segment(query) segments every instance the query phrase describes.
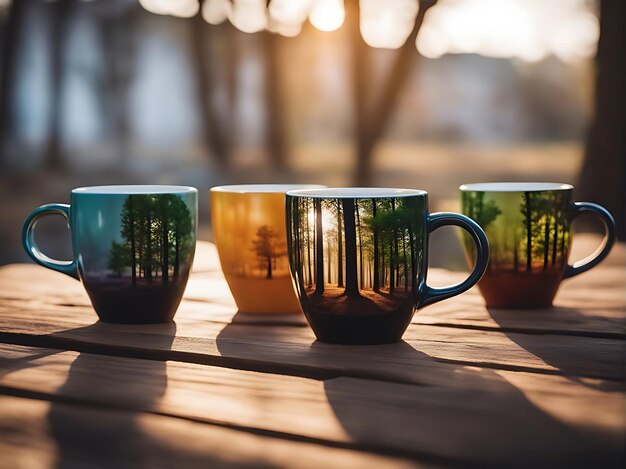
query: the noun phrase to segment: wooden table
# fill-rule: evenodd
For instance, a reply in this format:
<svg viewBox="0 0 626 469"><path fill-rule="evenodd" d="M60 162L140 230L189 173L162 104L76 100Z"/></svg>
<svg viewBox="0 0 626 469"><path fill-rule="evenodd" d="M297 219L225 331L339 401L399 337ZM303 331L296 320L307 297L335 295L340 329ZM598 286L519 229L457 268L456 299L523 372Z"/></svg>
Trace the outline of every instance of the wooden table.
<svg viewBox="0 0 626 469"><path fill-rule="evenodd" d="M34 265L11 265L0 268L0 467L98 466L223 466L314 467L477 466L622 467L625 424L626 331L624 320L626 301L626 246L620 244L600 267L563 284L554 309L538 311L487 311L477 290L433 306L416 314L401 343L378 346L341 346L317 343L302 317L238 315L222 275L213 245L200 243L192 277L174 325L130 326L99 323L79 282ZM462 278L464 274L431 269L430 282L441 285ZM598 239L578 236L577 250L590 251Z"/></svg>

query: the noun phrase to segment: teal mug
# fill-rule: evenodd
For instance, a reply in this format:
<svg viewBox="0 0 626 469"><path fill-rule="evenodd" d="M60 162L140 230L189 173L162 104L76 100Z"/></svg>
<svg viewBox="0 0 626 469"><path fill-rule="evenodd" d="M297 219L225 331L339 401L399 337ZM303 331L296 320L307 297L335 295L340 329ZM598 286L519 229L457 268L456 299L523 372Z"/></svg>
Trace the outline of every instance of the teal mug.
<svg viewBox="0 0 626 469"><path fill-rule="evenodd" d="M463 293L479 281L488 263L489 255L488 241L481 227L468 217L457 213L429 213L426 191L408 189L362 188L331 188L289 191L286 196L288 253L293 283L306 317L318 340L325 342L348 344L380 344L400 341L416 310ZM477 252L477 259L468 278L458 284L436 288L427 284L429 238L432 232L446 225L458 226L467 231Z"/></svg>
<svg viewBox="0 0 626 469"><path fill-rule="evenodd" d="M197 189L183 186L140 186L104 186L77 188L71 191L71 204L48 204L33 210L25 220L22 232L23 245L29 256L40 265L64 273L82 282L100 319L105 322L122 323L159 323L172 321L186 286L195 251L197 223ZM61 215L68 221L72 240L73 260L62 261L53 259L42 253L35 242L35 227L40 218L53 214Z"/></svg>

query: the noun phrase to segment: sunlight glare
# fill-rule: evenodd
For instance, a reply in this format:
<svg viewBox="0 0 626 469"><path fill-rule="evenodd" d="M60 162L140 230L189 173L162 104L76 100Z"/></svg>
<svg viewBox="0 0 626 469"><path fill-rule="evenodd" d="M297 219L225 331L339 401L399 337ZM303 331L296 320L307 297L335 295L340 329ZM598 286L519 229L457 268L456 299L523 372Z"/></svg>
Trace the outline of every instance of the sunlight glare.
<svg viewBox="0 0 626 469"><path fill-rule="evenodd" d="M507 58L516 57L529 62L539 61L552 53L565 62L592 56L594 52L599 33L598 21L584 0L554 0L547 2L540 0L441 0L427 12L423 26L415 43L419 51L424 57L437 58L446 53L475 53L490 57Z"/></svg>
<svg viewBox="0 0 626 469"><path fill-rule="evenodd" d="M169 15L184 18L189 18L195 16L198 12L200 7L198 1L199 0L139 0L140 5L146 10L154 14Z"/></svg>
<svg viewBox="0 0 626 469"><path fill-rule="evenodd" d="M415 0L388 0L383 4L378 0L360 0L360 29L363 39L371 47L394 49L401 47L406 41L413 29L420 4Z"/></svg>
<svg viewBox="0 0 626 469"><path fill-rule="evenodd" d="M297 24L301 25L307 17L311 8L312 0L272 0L269 5L269 13L271 20L275 21L280 24L292 25Z"/></svg>
<svg viewBox="0 0 626 469"><path fill-rule="evenodd" d="M322 31L328 32L336 30L343 25L345 18L345 10L343 0L316 0L309 15L309 20L313 26Z"/></svg>
<svg viewBox="0 0 626 469"><path fill-rule="evenodd" d="M234 0L229 16L230 22L238 29L243 32L250 33L258 32L264 30L267 26L267 18L265 4L266 4L265 0Z"/></svg>
<svg viewBox="0 0 626 469"><path fill-rule="evenodd" d="M231 9L231 4L230 0L206 0L202 6L202 18L208 23L214 25L218 25L227 20Z"/></svg>

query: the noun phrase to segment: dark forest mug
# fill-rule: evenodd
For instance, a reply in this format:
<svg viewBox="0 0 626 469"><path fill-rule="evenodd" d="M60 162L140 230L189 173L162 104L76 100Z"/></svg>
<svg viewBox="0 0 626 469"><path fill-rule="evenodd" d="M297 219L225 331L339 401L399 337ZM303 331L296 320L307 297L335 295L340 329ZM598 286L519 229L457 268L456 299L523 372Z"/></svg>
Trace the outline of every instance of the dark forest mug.
<svg viewBox="0 0 626 469"><path fill-rule="evenodd" d="M557 183L501 183L464 184L460 187L462 212L477 221L488 235L490 246L490 260L488 268L478 285L488 307L513 309L550 307L562 280L583 273L601 262L609 253L614 243L615 222L609 212L597 204L572 201L573 185ZM572 236L572 220L586 211L597 215L605 226L605 240L594 254L572 265L568 265ZM466 237L465 244L470 261L475 255L471 240Z"/></svg>
<svg viewBox="0 0 626 469"><path fill-rule="evenodd" d="M187 282L195 251L197 218L197 190L191 187L175 186L98 186L73 189L71 193L71 204L48 204L33 210L24 222L22 236L25 250L36 263L81 280L100 319L105 322L126 323L158 323L171 321L181 300ZM65 261L51 259L40 251L34 240L35 227L40 217L56 213L67 219L71 233L73 260Z"/></svg>
<svg viewBox="0 0 626 469"><path fill-rule="evenodd" d="M379 344L399 341L409 324L416 309L462 293L472 287L481 277L488 263L488 242L483 230L467 216L453 213L429 213L427 193L419 190L371 188L335 188L293 191L288 192L286 203L288 252L292 279L304 313L317 338L325 342L352 344ZM428 263L428 242L430 233L443 225L456 225L466 230L474 241L478 256L472 272L466 280L456 285L440 288L430 287L426 282Z"/></svg>

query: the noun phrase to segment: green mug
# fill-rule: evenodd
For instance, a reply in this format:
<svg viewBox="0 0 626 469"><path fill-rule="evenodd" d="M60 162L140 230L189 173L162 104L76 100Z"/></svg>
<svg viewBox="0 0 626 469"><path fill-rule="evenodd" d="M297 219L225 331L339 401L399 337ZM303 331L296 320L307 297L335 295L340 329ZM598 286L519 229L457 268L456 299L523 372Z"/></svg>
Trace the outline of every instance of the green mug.
<svg viewBox="0 0 626 469"><path fill-rule="evenodd" d="M460 186L462 212L477 221L486 232L490 245L490 260L487 270L478 285L488 307L513 309L550 307L562 280L582 273L594 267L608 255L615 241L615 223L610 213L599 205L587 202L573 202L572 197L573 185L557 183L508 182L468 184ZM605 228L604 244L590 257L572 265L568 264L572 235L572 220L584 212L592 213L600 218ZM466 250L470 259L474 257L473 243L466 237L465 242Z"/></svg>
<svg viewBox="0 0 626 469"><path fill-rule="evenodd" d="M81 280L100 319L105 322L124 323L158 323L171 321L182 298L187 282L195 251L197 219L197 189L183 186L100 186L78 188L71 191L71 204L48 204L33 210L25 220L22 232L23 245L29 256L38 264ZM61 261L50 258L40 251L34 239L36 225L40 218L53 214L62 215L68 222L72 239L73 260Z"/></svg>
<svg viewBox="0 0 626 469"><path fill-rule="evenodd" d="M416 310L465 292L479 280L487 265L489 253L487 239L482 229L472 220L466 216L454 213L429 213L427 192L421 190L386 188L334 188L289 191L286 196L288 253L293 283L306 318L319 341L346 344L380 344L400 341ZM467 278L460 283L444 287L433 287L427 284L429 234L446 225L459 226L466 231L474 244L477 254L475 265Z"/></svg>

